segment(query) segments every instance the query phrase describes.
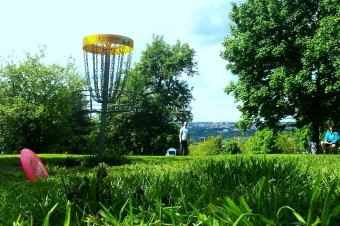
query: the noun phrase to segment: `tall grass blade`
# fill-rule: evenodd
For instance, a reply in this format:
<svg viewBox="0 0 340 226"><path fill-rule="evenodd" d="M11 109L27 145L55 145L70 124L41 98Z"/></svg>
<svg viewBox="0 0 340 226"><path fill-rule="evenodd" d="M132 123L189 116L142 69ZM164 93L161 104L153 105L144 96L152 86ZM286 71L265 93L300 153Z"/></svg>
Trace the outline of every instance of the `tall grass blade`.
<svg viewBox="0 0 340 226"><path fill-rule="evenodd" d="M57 203L48 213L44 221L44 222L43 226L50 226L50 225L49 221L50 217L57 206L59 204Z"/></svg>
<svg viewBox="0 0 340 226"><path fill-rule="evenodd" d="M252 218L256 217L260 218L262 221L268 223L265 225L269 226L267 225L273 225L275 226L276 224L263 216L259 214L245 213L243 214L234 222L233 226L237 226L244 217L254 217ZM253 225L252 223L251 225Z"/></svg>
<svg viewBox="0 0 340 226"><path fill-rule="evenodd" d="M119 225L119 222L121 221L118 220L111 214L109 209L105 207L102 203L99 203L101 207L104 210L100 210L100 214L105 220L106 221L112 224L113 225Z"/></svg>
<svg viewBox="0 0 340 226"><path fill-rule="evenodd" d="M211 225L211 223L206 220L208 219L206 219L204 214L201 213L197 207L190 203L189 202L189 206L194 210L198 217L198 219L200 219L202 221L203 225ZM230 223L232 222L227 222Z"/></svg>
<svg viewBox="0 0 340 226"><path fill-rule="evenodd" d="M132 202L132 198L130 198L129 201L129 208L130 206L129 210L130 224L131 225L133 225L133 209Z"/></svg>
<svg viewBox="0 0 340 226"><path fill-rule="evenodd" d="M309 211L308 212L307 223L305 224L310 225L312 224L312 220L314 208L315 199L319 190L320 185L322 178L322 172L321 173L320 171L317 179L315 183L314 189L312 195L310 203Z"/></svg>
<svg viewBox="0 0 340 226"><path fill-rule="evenodd" d="M76 207L80 212L81 210L82 216L81 216L79 221L79 217L77 211L76 213L76 217L77 225L83 225L82 221L83 222L84 221L86 212L85 210L85 206L84 209L80 208L77 204Z"/></svg>
<svg viewBox="0 0 340 226"><path fill-rule="evenodd" d="M259 214L262 214L262 211L263 207L262 209L263 198L264 186L266 181L266 177L262 177L262 178L259 184L258 199L258 204L257 202Z"/></svg>
<svg viewBox="0 0 340 226"><path fill-rule="evenodd" d="M325 226L330 224L330 219L331 217L329 213L330 204L332 195L334 194L335 189L337 185L337 180L334 180L331 185L330 189L327 193L324 203L321 216L321 225L325 225Z"/></svg>
<svg viewBox="0 0 340 226"><path fill-rule="evenodd" d="M64 226L68 226L70 225L71 213L71 203L68 201L66 205L66 210L65 217Z"/></svg>
<svg viewBox="0 0 340 226"><path fill-rule="evenodd" d="M180 193L183 206L186 213L189 212L187 210L187 206L185 202L185 198L184 197L182 188L180 188Z"/></svg>
<svg viewBox="0 0 340 226"><path fill-rule="evenodd" d="M252 213L250 208L244 198L241 196L240 199L240 204L243 206L247 213Z"/></svg>
<svg viewBox="0 0 340 226"><path fill-rule="evenodd" d="M179 219L177 217L174 211L173 207L171 207L170 210L163 209L163 212L167 214L170 217L171 221L171 225L175 226L178 225L180 224L178 223L181 223Z"/></svg>
<svg viewBox="0 0 340 226"><path fill-rule="evenodd" d="M340 214L340 205L338 205L334 208L333 209L331 213L330 212L329 218L334 217L338 217Z"/></svg>
<svg viewBox="0 0 340 226"><path fill-rule="evenodd" d="M21 215L20 213L16 221L17 222L13 222L13 226L21 225L23 224L18 222L22 222L21 219ZM0 225L3 226L1 223Z"/></svg>
<svg viewBox="0 0 340 226"><path fill-rule="evenodd" d="M158 209L158 219L156 219L160 222L162 222L162 214L163 216L162 210L163 210L161 201L160 201L158 198L156 202L156 206Z"/></svg>
<svg viewBox="0 0 340 226"><path fill-rule="evenodd" d="M232 223L232 222L229 216L226 212L221 210L221 209L216 206L212 204L209 204L208 206L209 208L211 213L221 221L224 223Z"/></svg>
<svg viewBox="0 0 340 226"><path fill-rule="evenodd" d="M229 216L227 213L227 212L231 213L234 217L238 218L243 214L244 214L228 196L226 199L226 203L224 205L226 211L224 211L216 206L212 204L210 204L208 205L212 213L216 216L221 220L222 220L227 223ZM249 220L245 218L241 218L243 223L248 226L252 226L253 225Z"/></svg>
<svg viewBox="0 0 340 226"><path fill-rule="evenodd" d="M317 218L313 224L311 224L311 226L315 226L319 225L320 221L320 219L318 216Z"/></svg>
<svg viewBox="0 0 340 226"><path fill-rule="evenodd" d="M118 221L120 222L122 218L123 214L124 211L127 205L127 204L131 199L131 198L127 200L126 201L122 207L119 213L119 216Z"/></svg>
<svg viewBox="0 0 340 226"><path fill-rule="evenodd" d="M292 208L288 206L284 206L280 208L277 213L277 220L279 223L279 219L281 210L286 209L288 209L292 211L294 215L298 220L300 222L304 224L305 226L306 222L303 218L302 218L300 214L299 214Z"/></svg>

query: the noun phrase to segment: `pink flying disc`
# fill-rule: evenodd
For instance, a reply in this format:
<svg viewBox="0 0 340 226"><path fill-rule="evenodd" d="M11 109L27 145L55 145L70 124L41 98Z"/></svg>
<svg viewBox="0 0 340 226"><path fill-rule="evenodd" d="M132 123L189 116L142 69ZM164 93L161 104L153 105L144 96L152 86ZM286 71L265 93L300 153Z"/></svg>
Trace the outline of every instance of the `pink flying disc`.
<svg viewBox="0 0 340 226"><path fill-rule="evenodd" d="M21 162L24 171L30 181L35 182L37 177L38 178L44 178L48 176L49 176L47 171L43 163L39 157L32 151L28 149L23 149L20 154Z"/></svg>

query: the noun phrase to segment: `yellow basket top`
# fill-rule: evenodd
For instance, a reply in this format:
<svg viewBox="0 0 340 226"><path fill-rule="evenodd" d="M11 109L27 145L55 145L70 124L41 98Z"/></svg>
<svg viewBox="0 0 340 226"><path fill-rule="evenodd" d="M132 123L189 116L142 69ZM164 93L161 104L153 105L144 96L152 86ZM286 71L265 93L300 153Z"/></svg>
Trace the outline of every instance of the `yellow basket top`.
<svg viewBox="0 0 340 226"><path fill-rule="evenodd" d="M98 54L102 54L104 50L109 50L109 54L111 55L115 55L131 53L133 50L133 45L134 43L132 39L125 36L116 35L110 34L93 34L95 35L91 35L84 37L83 42L83 49L87 52Z"/></svg>

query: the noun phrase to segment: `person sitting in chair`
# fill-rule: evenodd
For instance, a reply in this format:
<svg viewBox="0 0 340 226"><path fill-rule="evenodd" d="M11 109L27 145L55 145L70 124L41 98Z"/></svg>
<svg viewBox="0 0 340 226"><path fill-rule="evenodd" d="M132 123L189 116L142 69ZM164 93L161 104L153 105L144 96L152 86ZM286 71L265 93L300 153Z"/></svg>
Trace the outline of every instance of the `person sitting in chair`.
<svg viewBox="0 0 340 226"><path fill-rule="evenodd" d="M321 141L321 146L324 154L326 154L326 147L330 145L332 149L334 154L336 154L338 153L337 146L338 138L339 140L338 131L337 133L334 129L334 125L332 124L329 125L329 130L327 130L326 135L325 133L324 139L325 140Z"/></svg>

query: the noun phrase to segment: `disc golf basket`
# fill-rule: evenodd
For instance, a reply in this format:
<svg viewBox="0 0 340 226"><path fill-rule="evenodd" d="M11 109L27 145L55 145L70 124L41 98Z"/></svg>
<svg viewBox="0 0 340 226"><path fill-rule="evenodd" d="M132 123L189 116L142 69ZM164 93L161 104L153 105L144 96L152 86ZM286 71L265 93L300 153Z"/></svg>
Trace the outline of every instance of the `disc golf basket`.
<svg viewBox="0 0 340 226"><path fill-rule="evenodd" d="M133 47L133 40L127 37L118 35L104 34L98 34L87 36L83 39L83 45L85 72L87 83L87 89L73 91L73 97L74 107L76 111L92 113L100 113L101 120L100 127L100 132L98 146L98 154L101 155L103 151L106 119L106 114L114 112L126 112L133 111L136 95L134 91L124 89L130 69Z"/></svg>

